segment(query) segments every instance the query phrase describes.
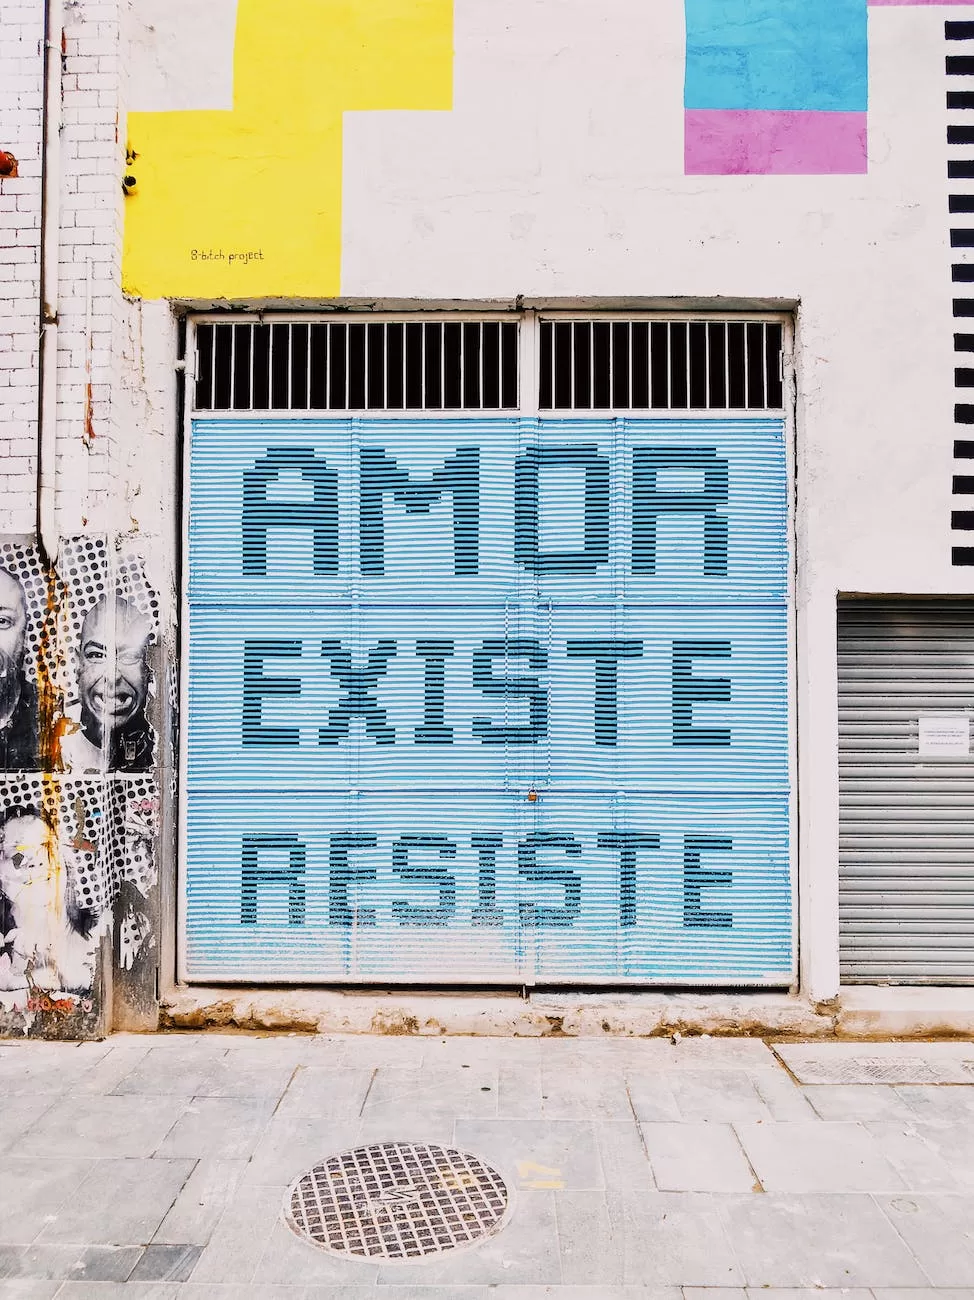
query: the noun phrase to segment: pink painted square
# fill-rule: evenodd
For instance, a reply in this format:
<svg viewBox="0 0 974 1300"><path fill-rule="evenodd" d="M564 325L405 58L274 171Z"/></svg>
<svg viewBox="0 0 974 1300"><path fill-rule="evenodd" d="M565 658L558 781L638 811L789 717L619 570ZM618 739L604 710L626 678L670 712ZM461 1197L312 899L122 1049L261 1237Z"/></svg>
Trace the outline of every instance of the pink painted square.
<svg viewBox="0 0 974 1300"><path fill-rule="evenodd" d="M864 174L867 170L867 120L865 112L772 111L762 110L687 110L685 117L685 174L744 175L813 175Z"/></svg>

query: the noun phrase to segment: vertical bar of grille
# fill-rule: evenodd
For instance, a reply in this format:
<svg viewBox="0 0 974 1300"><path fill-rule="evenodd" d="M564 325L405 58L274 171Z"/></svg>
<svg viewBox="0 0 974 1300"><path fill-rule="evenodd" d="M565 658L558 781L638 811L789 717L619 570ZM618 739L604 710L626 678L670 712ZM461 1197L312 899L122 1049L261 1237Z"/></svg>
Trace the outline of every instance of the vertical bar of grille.
<svg viewBox="0 0 974 1300"><path fill-rule="evenodd" d="M290 359L289 374L288 405L289 409L307 409L310 372L309 339L309 326L305 324L291 324L289 328L289 355Z"/></svg>
<svg viewBox="0 0 974 1300"><path fill-rule="evenodd" d="M501 324L502 350L502 362L501 385L502 407L506 409L517 409L519 402L519 368L518 324L506 321Z"/></svg>
<svg viewBox="0 0 974 1300"><path fill-rule="evenodd" d="M750 407L750 390L752 390L752 383L750 383L750 365L752 365L752 357L750 357L750 334L748 330L748 326L744 325L744 407Z"/></svg>
<svg viewBox="0 0 974 1300"><path fill-rule="evenodd" d="M707 326L708 380L708 409L721 409L726 407L726 328L724 324L711 322Z"/></svg>
<svg viewBox="0 0 974 1300"><path fill-rule="evenodd" d="M362 398L361 405L362 409L368 409L371 405L371 378L370 359L372 332L371 323L362 327L362 339L363 351L361 367L362 371Z"/></svg>
<svg viewBox="0 0 974 1300"><path fill-rule="evenodd" d="M231 409L240 410L250 409L250 386L252 325L246 323L233 326L231 398Z"/></svg>
<svg viewBox="0 0 974 1300"><path fill-rule="evenodd" d="M570 372L568 409L574 409L578 402L578 390L576 374L578 344L576 322L571 322L568 327L570 334Z"/></svg>
<svg viewBox="0 0 974 1300"><path fill-rule="evenodd" d="M440 394L439 409L445 409L446 403L446 349L445 345L446 341L445 326L441 324L438 331L439 358L440 374Z"/></svg>
<svg viewBox="0 0 974 1300"><path fill-rule="evenodd" d="M611 348L612 342L610 321L601 320L594 323L592 327L592 354L593 358L592 369L593 380L591 408L602 410L609 409L612 404L612 355Z"/></svg>
<svg viewBox="0 0 974 1300"><path fill-rule="evenodd" d="M315 323L309 326L308 387L308 410L327 409L327 351L328 325Z"/></svg>
<svg viewBox="0 0 974 1300"><path fill-rule="evenodd" d="M386 326L385 340L384 395L387 410L401 410L404 406L404 328L401 323L391 322Z"/></svg>
<svg viewBox="0 0 974 1300"><path fill-rule="evenodd" d="M466 345L465 330L463 325L457 326L459 337L459 399L458 403L462 408L466 403L465 374L465 359Z"/></svg>
<svg viewBox="0 0 974 1300"><path fill-rule="evenodd" d="M746 347L747 369L747 409L761 409L764 404L764 330L762 324L749 322L746 327L747 342Z"/></svg>
<svg viewBox="0 0 974 1300"><path fill-rule="evenodd" d="M444 322L443 327L441 354L441 373L443 377L442 409L453 409L462 408L464 404L463 382L464 374L463 361L464 341L462 324L455 322Z"/></svg>
<svg viewBox="0 0 974 1300"><path fill-rule="evenodd" d="M293 325L289 322L286 326L286 337L287 375L284 405L287 409L291 409L293 402Z"/></svg>
<svg viewBox="0 0 974 1300"><path fill-rule="evenodd" d="M195 338L196 348L196 372L195 405L198 410L209 409L212 377L212 326L207 323L201 323L197 327Z"/></svg>
<svg viewBox="0 0 974 1300"><path fill-rule="evenodd" d="M352 405L350 388L351 374L351 352L352 326L347 324L344 326L345 338L344 361L344 378L345 376L343 406L348 408Z"/></svg>
<svg viewBox="0 0 974 1300"><path fill-rule="evenodd" d="M255 368L254 355L256 326L251 323L249 333L249 353L248 376L248 401L247 410L254 410L254 382Z"/></svg>
<svg viewBox="0 0 974 1300"><path fill-rule="evenodd" d="M385 374L387 363L385 349L385 326L383 322L369 323L366 327L366 340L367 344L365 380L366 384L366 405L369 410L384 409L385 391Z"/></svg>
<svg viewBox="0 0 974 1300"><path fill-rule="evenodd" d="M402 343L402 406L405 410L409 405L407 390L408 373L407 354L407 345L408 327L404 324L400 327Z"/></svg>
<svg viewBox="0 0 974 1300"><path fill-rule="evenodd" d="M462 372L461 405L466 409L482 409L482 389L483 373L482 340L483 322L465 322L461 327L462 339L461 358L463 367Z"/></svg>
<svg viewBox="0 0 974 1300"><path fill-rule="evenodd" d="M686 322L670 322L670 400L669 404L672 409L687 409L689 400L689 352Z"/></svg>
<svg viewBox="0 0 974 1300"><path fill-rule="evenodd" d="M554 333L554 326L551 322L543 321L541 325L540 339L541 365L541 399L539 404L542 409L551 409L554 405L554 370L555 366Z"/></svg>
<svg viewBox="0 0 974 1300"><path fill-rule="evenodd" d="M688 408L693 409L706 409L708 404L707 339L705 322L690 322L687 327L687 364L688 386Z"/></svg>
<svg viewBox="0 0 974 1300"><path fill-rule="evenodd" d="M766 366L767 409L779 409L784 405L782 365L783 331L781 325L772 323L766 326L767 349Z"/></svg>
<svg viewBox="0 0 974 1300"><path fill-rule="evenodd" d="M587 326L587 330L589 338L589 394L588 409L594 409L597 403L596 398L596 384L597 380L596 363L596 345L599 326L595 321Z"/></svg>
<svg viewBox="0 0 974 1300"><path fill-rule="evenodd" d="M684 324L683 330L685 353L685 370L686 398L685 405L689 409L691 402L691 384L690 363L691 359L690 338L690 325Z"/></svg>
<svg viewBox="0 0 974 1300"><path fill-rule="evenodd" d="M704 375L703 384L706 409L710 409L710 362L709 331L705 324L701 326L703 359L704 361Z"/></svg>
<svg viewBox="0 0 974 1300"><path fill-rule="evenodd" d="M592 405L593 356L592 351L592 326L585 322L572 322L572 370L571 409L590 409Z"/></svg>
<svg viewBox="0 0 974 1300"><path fill-rule="evenodd" d="M221 323L215 327L214 335L213 366L214 377L213 388L213 409L227 410L232 408L232 383L233 325Z"/></svg>
<svg viewBox="0 0 974 1300"><path fill-rule="evenodd" d="M628 396L626 404L627 408L631 409L634 405L633 398L633 323L630 321L626 323L626 347L628 363L627 384L627 390Z"/></svg>
<svg viewBox="0 0 974 1300"><path fill-rule="evenodd" d="M305 340L305 359L306 379L304 395L305 403L305 409L310 410L312 403L311 397L312 381L312 353L311 342L312 328L310 324L304 326Z"/></svg>
<svg viewBox="0 0 974 1300"><path fill-rule="evenodd" d="M651 350L649 321L635 321L631 325L632 341L632 405L634 409L649 409L651 405Z"/></svg>
<svg viewBox="0 0 974 1300"><path fill-rule="evenodd" d="M332 410L332 370L333 338L334 326L329 322L323 326L326 342L325 381L325 410Z"/></svg>
<svg viewBox="0 0 974 1300"><path fill-rule="evenodd" d="M267 401L267 409L274 409L274 384L275 362L275 325L268 325L268 378Z"/></svg>
<svg viewBox="0 0 974 1300"><path fill-rule="evenodd" d="M420 405L421 409L426 409L427 405L426 394L426 354L427 326L425 323L420 326L421 334L421 373L422 377L421 388Z"/></svg>
<svg viewBox="0 0 974 1300"><path fill-rule="evenodd" d="M232 409L234 405L234 380L236 373L237 337L238 330L232 323L228 329L230 342L229 363L229 377L227 408Z"/></svg>
<svg viewBox="0 0 974 1300"><path fill-rule="evenodd" d="M745 409L747 401L747 368L745 326L743 322L733 322L728 324L728 364L729 408L734 409Z"/></svg>
<svg viewBox="0 0 974 1300"><path fill-rule="evenodd" d="M212 345L211 350L210 381L209 409L215 409L216 405L216 362L215 358L216 346L216 328L214 325L211 330Z"/></svg>

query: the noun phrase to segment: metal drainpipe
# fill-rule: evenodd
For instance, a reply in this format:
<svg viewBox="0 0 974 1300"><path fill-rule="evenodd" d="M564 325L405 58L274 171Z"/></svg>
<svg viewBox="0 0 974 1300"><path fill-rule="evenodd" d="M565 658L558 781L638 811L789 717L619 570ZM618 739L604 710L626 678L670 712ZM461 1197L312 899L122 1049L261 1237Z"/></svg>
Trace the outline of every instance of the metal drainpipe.
<svg viewBox="0 0 974 1300"><path fill-rule="evenodd" d="M63 0L45 0L45 58L42 135L41 235L39 283L39 386L37 432L36 523L38 542L44 562L53 567L57 554L58 541L55 492L57 429L57 362L60 197L60 138L62 103Z"/></svg>

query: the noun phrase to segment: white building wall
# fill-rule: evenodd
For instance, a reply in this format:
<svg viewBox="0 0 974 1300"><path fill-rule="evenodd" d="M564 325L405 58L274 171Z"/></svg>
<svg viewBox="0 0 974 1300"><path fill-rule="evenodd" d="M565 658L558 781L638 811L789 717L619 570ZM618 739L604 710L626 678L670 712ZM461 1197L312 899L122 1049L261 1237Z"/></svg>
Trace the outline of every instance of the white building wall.
<svg viewBox="0 0 974 1300"><path fill-rule="evenodd" d="M64 9L58 317L58 527L62 536L111 525L114 514L113 469L116 439L112 410L116 339L123 314L119 278L122 194L119 180L125 149L120 104L119 4L69 0ZM44 19L43 3L15 4L0 3L0 118L6 134L0 145L18 158L18 178L0 178L0 262L5 272L0 287L0 454L0 532L25 533L34 531L35 503Z"/></svg>
<svg viewBox="0 0 974 1300"><path fill-rule="evenodd" d="M0 178L0 530L27 534L33 530L35 518L34 492L35 454L34 426L37 409L37 360L43 64L43 7L36 3L0 3L0 149L17 158L18 176Z"/></svg>

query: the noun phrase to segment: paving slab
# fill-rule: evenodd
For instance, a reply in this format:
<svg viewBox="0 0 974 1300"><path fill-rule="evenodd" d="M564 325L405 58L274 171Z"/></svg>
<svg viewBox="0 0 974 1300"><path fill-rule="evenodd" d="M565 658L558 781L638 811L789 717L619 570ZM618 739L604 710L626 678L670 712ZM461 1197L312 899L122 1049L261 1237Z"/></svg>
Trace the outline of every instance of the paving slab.
<svg viewBox="0 0 974 1300"><path fill-rule="evenodd" d="M718 1123L644 1123L640 1128L657 1187L665 1191L748 1192L755 1189L755 1175L732 1126Z"/></svg>
<svg viewBox="0 0 974 1300"><path fill-rule="evenodd" d="M57 1096L45 1093L13 1096L0 1085L0 1156L14 1147L33 1124L48 1110L57 1103Z"/></svg>
<svg viewBox="0 0 974 1300"><path fill-rule="evenodd" d="M359 1144L361 1125L357 1118L348 1120L319 1117L297 1118L276 1114L268 1121L249 1161L245 1162L241 1180L242 1185L262 1185L283 1188L316 1163Z"/></svg>
<svg viewBox="0 0 974 1300"><path fill-rule="evenodd" d="M904 1100L917 1119L932 1122L938 1122L949 1125L969 1125L974 1123L974 1086L904 1086L896 1089L898 1096Z"/></svg>
<svg viewBox="0 0 974 1300"><path fill-rule="evenodd" d="M153 1243L165 1245L197 1244L204 1245L208 1243L227 1206L228 1201L240 1183L249 1164L245 1159L229 1160L205 1158L196 1162L190 1175L178 1193L152 1238Z"/></svg>
<svg viewBox="0 0 974 1300"><path fill-rule="evenodd" d="M151 1049L149 1041L140 1046L114 1046L83 1074L78 1079L72 1086L72 1094L104 1094L113 1092L146 1057Z"/></svg>
<svg viewBox="0 0 974 1300"><path fill-rule="evenodd" d="M887 1085L876 1084L868 1087L845 1084L827 1085L811 1085L803 1088L805 1099L819 1117L829 1121L898 1121L912 1121L917 1115L897 1088Z"/></svg>
<svg viewBox="0 0 974 1300"><path fill-rule="evenodd" d="M146 1248L129 1277L127 1285L166 1282L182 1282L189 1279L202 1251L202 1246L186 1244L180 1245L172 1244L168 1245L150 1244Z"/></svg>
<svg viewBox="0 0 974 1300"><path fill-rule="evenodd" d="M722 1067L714 1070L689 1069L674 1073L668 1081L681 1119L687 1121L707 1121L732 1123L738 1121L756 1120L769 1121L773 1118L771 1110L757 1089L749 1073L743 1070L729 1070Z"/></svg>
<svg viewBox="0 0 974 1300"><path fill-rule="evenodd" d="M877 1144L886 1160L898 1171L905 1187L918 1192L974 1192L974 1131L960 1129L955 1125L931 1124L913 1121L872 1121L864 1125Z"/></svg>
<svg viewBox="0 0 974 1300"><path fill-rule="evenodd" d="M280 1216L282 1203L282 1191L278 1188L241 1186L229 1199L227 1206L194 1268L189 1280L195 1283L221 1283L239 1285L250 1283L262 1258L265 1247Z"/></svg>
<svg viewBox="0 0 974 1300"><path fill-rule="evenodd" d="M37 1042L12 1046L0 1045L0 1095L7 1097L35 1097L46 1094L56 1096L72 1090L77 1083L97 1062L100 1057L79 1053L78 1045ZM34 1049L46 1049L35 1054Z"/></svg>
<svg viewBox="0 0 974 1300"><path fill-rule="evenodd" d="M896 1231L911 1250L926 1276L924 1280L938 1287L965 1287L974 1292L974 1195L913 1195L880 1198L876 1199Z"/></svg>
<svg viewBox="0 0 974 1300"><path fill-rule="evenodd" d="M744 1282L734 1246L719 1217L719 1198L700 1193L636 1193L613 1190L606 1194L615 1237L622 1256L622 1282L647 1285L738 1286Z"/></svg>
<svg viewBox="0 0 974 1300"><path fill-rule="evenodd" d="M655 1190L657 1185L647 1153L645 1142L639 1126L633 1120L625 1121L607 1121L594 1123L593 1129L602 1164L604 1186L621 1186L633 1190Z"/></svg>
<svg viewBox="0 0 974 1300"><path fill-rule="evenodd" d="M94 1282L122 1282L127 1279L142 1253L141 1247L84 1246L50 1245L32 1246L5 1259L6 1247L0 1255L0 1277L5 1288L8 1279L83 1280Z"/></svg>
<svg viewBox="0 0 974 1300"><path fill-rule="evenodd" d="M510 1187L527 1191L583 1190L603 1190L605 1185L603 1167L595 1125L579 1120L562 1120L520 1121L462 1119L457 1122L454 1137L456 1148L479 1157L498 1170Z"/></svg>
<svg viewBox="0 0 974 1300"><path fill-rule="evenodd" d="M185 1110L186 1103L184 1099L140 1096L80 1096L64 1099L49 1109L30 1127L17 1144L17 1154L28 1156L66 1157L87 1156L102 1158L135 1158L151 1156Z"/></svg>
<svg viewBox="0 0 974 1300"><path fill-rule="evenodd" d="M747 1286L809 1289L874 1286L924 1286L929 1280L915 1256L872 1197L864 1194L766 1194L746 1196L734 1195L719 1197L719 1214L732 1242Z"/></svg>
<svg viewBox="0 0 974 1300"><path fill-rule="evenodd" d="M193 1170L194 1162L187 1160L148 1160L107 1158L92 1162L92 1168L73 1194L51 1215L36 1239L41 1243L113 1245L144 1245L150 1241Z"/></svg>
<svg viewBox="0 0 974 1300"><path fill-rule="evenodd" d="M359 1118L377 1075L377 1069L359 1069L301 1064L292 1069L275 1112L278 1117L328 1117L334 1119ZM226 1069L233 1070L233 1062Z"/></svg>
<svg viewBox="0 0 974 1300"><path fill-rule="evenodd" d="M783 1070L760 1069L747 1072L748 1076L758 1095L767 1108L772 1118L781 1121L791 1121L812 1120L818 1117L806 1094L808 1090L801 1087Z"/></svg>
<svg viewBox="0 0 974 1300"><path fill-rule="evenodd" d="M863 1125L852 1122L831 1122L819 1120L810 1122L738 1123L735 1127L742 1146L765 1190L769 1192L832 1192L895 1191L906 1187L904 1180L883 1154L880 1144Z"/></svg>
<svg viewBox="0 0 974 1300"><path fill-rule="evenodd" d="M6 1156L0 1162L0 1245L31 1245L65 1202L71 1200L97 1162L87 1158L62 1158L46 1159Z"/></svg>
<svg viewBox="0 0 974 1300"><path fill-rule="evenodd" d="M158 1148L157 1155L166 1158L190 1157L195 1159L209 1156L225 1159L246 1159L252 1155L272 1115L275 1103L272 1098L228 1098L203 1096L192 1098Z"/></svg>
<svg viewBox="0 0 974 1300"><path fill-rule="evenodd" d="M552 1066L541 1066L541 1115L547 1119L580 1119L633 1120L633 1113L624 1078L618 1073L582 1070L568 1071Z"/></svg>

